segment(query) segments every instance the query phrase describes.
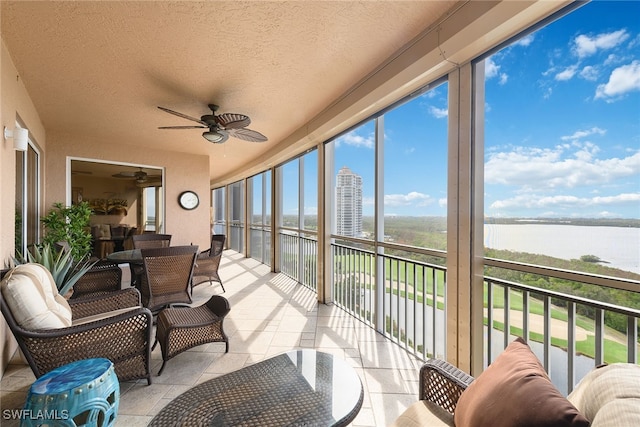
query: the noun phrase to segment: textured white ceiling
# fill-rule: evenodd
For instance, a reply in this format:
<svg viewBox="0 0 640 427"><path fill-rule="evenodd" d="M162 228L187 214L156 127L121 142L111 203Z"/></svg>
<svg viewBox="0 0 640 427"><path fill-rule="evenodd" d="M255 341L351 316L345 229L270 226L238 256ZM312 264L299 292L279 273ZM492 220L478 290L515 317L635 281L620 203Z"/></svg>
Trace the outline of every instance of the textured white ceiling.
<svg viewBox="0 0 640 427"><path fill-rule="evenodd" d="M242 164L258 157L303 126L449 10L455 1L223 1L59 2L1 1L1 20L2 38L33 101L46 130L89 135L105 141L210 155L212 180L230 173ZM220 105L219 113L228 112L246 114L253 120L249 127L266 135L270 140L260 145L231 138L224 146L210 144L201 137L202 130L158 130L157 126L188 125L192 123L156 109L162 106L196 117L207 114L209 102ZM226 157L224 162L217 161L221 153Z"/></svg>

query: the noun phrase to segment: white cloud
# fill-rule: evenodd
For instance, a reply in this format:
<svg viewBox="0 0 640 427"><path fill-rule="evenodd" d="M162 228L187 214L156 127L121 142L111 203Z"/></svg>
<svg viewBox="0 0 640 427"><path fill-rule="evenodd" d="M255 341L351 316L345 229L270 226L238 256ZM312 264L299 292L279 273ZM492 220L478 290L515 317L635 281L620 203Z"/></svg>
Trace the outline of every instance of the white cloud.
<svg viewBox="0 0 640 427"><path fill-rule="evenodd" d="M579 143L575 140L573 144L566 144L551 148L516 147L511 151L490 154L485 165L485 179L488 184L496 184L514 186L518 186L521 190L530 192L534 190L599 185L611 182L618 179L640 175L640 151L623 158L598 159L594 156L600 149L592 143Z"/></svg>
<svg viewBox="0 0 640 427"><path fill-rule="evenodd" d="M579 75L584 79L590 81L596 81L599 75L598 69L596 67L592 66L586 66L580 71Z"/></svg>
<svg viewBox="0 0 640 427"><path fill-rule="evenodd" d="M492 57L485 59L485 78L488 79L495 77L499 74L499 72L500 66L495 63L492 58Z"/></svg>
<svg viewBox="0 0 640 427"><path fill-rule="evenodd" d="M609 33L603 33L592 37L585 35L580 35L575 38L573 50L581 58L593 55L599 50L612 48L617 46L629 38L629 34L624 29Z"/></svg>
<svg viewBox="0 0 640 427"><path fill-rule="evenodd" d="M430 105L429 109L429 113L435 117L438 118L446 118L448 115L448 111L445 107L441 109Z"/></svg>
<svg viewBox="0 0 640 427"><path fill-rule="evenodd" d="M568 136L562 136L560 139L564 141L571 141L576 140L590 136L595 134L600 135L604 135L607 131L597 127L593 127L593 128L585 130L579 130Z"/></svg>
<svg viewBox="0 0 640 427"><path fill-rule="evenodd" d="M606 84L602 84L597 87L595 97L596 99L618 97L635 90L640 90L640 60L634 60L631 64L625 65L617 68L613 70Z"/></svg>
<svg viewBox="0 0 640 427"><path fill-rule="evenodd" d="M555 75L555 79L559 81L565 81L569 80L574 77L577 71L577 65L573 65L569 67L568 67Z"/></svg>
<svg viewBox="0 0 640 427"><path fill-rule="evenodd" d="M414 191L407 194L389 194L384 196L384 202L385 206L412 206L410 205L419 206L426 206L433 203L433 199L428 195Z"/></svg>
<svg viewBox="0 0 640 427"><path fill-rule="evenodd" d="M531 34L517 41L514 45L524 46L525 47L529 46L533 42L535 38L534 34Z"/></svg>
<svg viewBox="0 0 640 427"><path fill-rule="evenodd" d="M502 85L506 84L508 80L508 75L505 73L501 73L500 75L499 84Z"/></svg>
<svg viewBox="0 0 640 427"><path fill-rule="evenodd" d="M353 131L336 139L336 146L343 144L359 147L372 148L374 147L374 135L372 134L366 137L359 135L354 131Z"/></svg>
<svg viewBox="0 0 640 427"><path fill-rule="evenodd" d="M442 198L438 200L438 205L443 208L446 208L447 206L447 198Z"/></svg>
<svg viewBox="0 0 640 427"><path fill-rule="evenodd" d="M612 206L628 204L637 204L640 200L640 193L623 193L618 195L603 197L598 196L594 197L581 197L566 195L549 196L525 195L519 195L513 198L496 201L491 204L490 208L504 210L528 208L529 209L552 209L556 210L561 209L574 209L596 207Z"/></svg>

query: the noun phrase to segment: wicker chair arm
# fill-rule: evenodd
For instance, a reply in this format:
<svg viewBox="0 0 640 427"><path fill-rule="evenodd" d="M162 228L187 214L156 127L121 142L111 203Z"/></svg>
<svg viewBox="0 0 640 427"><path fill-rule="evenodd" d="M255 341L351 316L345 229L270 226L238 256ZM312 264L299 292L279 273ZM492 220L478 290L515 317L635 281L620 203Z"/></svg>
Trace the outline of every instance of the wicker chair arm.
<svg viewBox="0 0 640 427"><path fill-rule="evenodd" d="M116 314L102 319L61 328L48 329L28 330L18 326L18 330L23 337L36 338L56 338L65 337L70 335L83 334L91 334L92 332L109 326L140 315L146 316L147 312L152 316L150 311L144 307L137 307L127 311Z"/></svg>
<svg viewBox="0 0 640 427"><path fill-rule="evenodd" d="M125 360L135 354L142 354L150 351L150 345L152 325L152 314L147 308L139 307L126 312L107 318L70 327L55 329L30 331L18 327L20 339L19 344L29 359L35 374L39 376L57 367L75 360L96 357L107 357L115 363Z"/></svg>
<svg viewBox="0 0 640 427"><path fill-rule="evenodd" d="M227 299L221 296L217 295L213 295L206 303L210 310L219 317L222 318L226 316L230 312L230 308L229 303Z"/></svg>
<svg viewBox="0 0 640 427"><path fill-rule="evenodd" d="M73 315L73 319L77 319L88 316L116 310L122 308L141 306L141 297L139 291L134 288L130 288L97 295L89 295L75 299L69 300L69 304Z"/></svg>
<svg viewBox="0 0 640 427"><path fill-rule="evenodd" d="M474 379L474 378L454 366L443 360L435 359L430 359L421 367L420 374L419 399L433 402L452 414L453 414L459 398L462 393Z"/></svg>
<svg viewBox="0 0 640 427"><path fill-rule="evenodd" d="M203 259L208 258L210 257L210 253L211 249L210 247L209 249L202 251L198 254L197 259Z"/></svg>

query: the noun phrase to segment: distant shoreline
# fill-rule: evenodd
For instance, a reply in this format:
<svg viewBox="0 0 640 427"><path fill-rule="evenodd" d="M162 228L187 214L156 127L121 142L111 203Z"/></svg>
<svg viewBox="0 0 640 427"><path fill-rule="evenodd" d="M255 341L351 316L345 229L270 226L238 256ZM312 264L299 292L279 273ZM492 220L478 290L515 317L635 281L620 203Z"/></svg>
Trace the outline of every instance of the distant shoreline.
<svg viewBox="0 0 640 427"><path fill-rule="evenodd" d="M609 219L579 218L504 218L486 217L484 223L487 224L511 224L522 225L533 224L556 225L592 226L626 227L640 228L640 219L621 219L623 218Z"/></svg>

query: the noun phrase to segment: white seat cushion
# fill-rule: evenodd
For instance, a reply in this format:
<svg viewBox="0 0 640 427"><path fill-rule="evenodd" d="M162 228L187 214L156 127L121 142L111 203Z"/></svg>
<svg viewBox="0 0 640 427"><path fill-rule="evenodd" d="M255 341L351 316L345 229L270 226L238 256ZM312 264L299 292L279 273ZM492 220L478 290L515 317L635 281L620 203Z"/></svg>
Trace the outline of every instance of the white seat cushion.
<svg viewBox="0 0 640 427"><path fill-rule="evenodd" d="M591 421L591 427L640 426L640 365L629 363L616 363L598 368L589 372L567 398Z"/></svg>
<svg viewBox="0 0 640 427"><path fill-rule="evenodd" d="M434 403L427 401L418 401L406 409L394 422L390 427L417 427L421 426L432 427L454 427L453 415Z"/></svg>
<svg viewBox="0 0 640 427"><path fill-rule="evenodd" d="M39 264L30 263L17 266L6 274L0 286L3 297L17 324L27 330L52 329L72 326L72 314L69 304L58 292L56 285L51 274L46 268Z"/></svg>
<svg viewBox="0 0 640 427"><path fill-rule="evenodd" d="M113 317L120 314L135 310L140 307L134 306L136 307L128 307L119 309L112 311L97 314L88 316L73 320L72 324L75 326L80 325Z"/></svg>

